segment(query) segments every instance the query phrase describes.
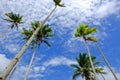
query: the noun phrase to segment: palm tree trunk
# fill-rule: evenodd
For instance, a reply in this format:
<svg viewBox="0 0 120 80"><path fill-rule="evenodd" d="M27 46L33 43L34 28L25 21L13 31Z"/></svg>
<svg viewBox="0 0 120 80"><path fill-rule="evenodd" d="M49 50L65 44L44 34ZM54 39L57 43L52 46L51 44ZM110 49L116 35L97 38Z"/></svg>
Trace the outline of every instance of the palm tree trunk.
<svg viewBox="0 0 120 80"><path fill-rule="evenodd" d="M19 60L17 63L11 71L8 77L8 80L10 80L13 74L16 69L17 65L18 67L19 62Z"/></svg>
<svg viewBox="0 0 120 80"><path fill-rule="evenodd" d="M99 74L102 76L103 80L106 80L103 74Z"/></svg>
<svg viewBox="0 0 120 80"><path fill-rule="evenodd" d="M5 80L9 74L12 69L16 64L22 56L32 41L33 39L37 34L41 27L42 26L43 26L48 19L57 7L56 5L54 8L45 19L41 24L32 35L28 41L26 43L15 57L9 64L6 68L2 73L1 75L0 73L0 80Z"/></svg>
<svg viewBox="0 0 120 80"><path fill-rule="evenodd" d="M95 76L95 80L99 80L98 79L95 69L95 68L92 61L90 50L88 46L88 44L86 40L85 41L85 37L84 39L83 37L84 41L87 51L91 65L93 72Z"/></svg>
<svg viewBox="0 0 120 80"><path fill-rule="evenodd" d="M113 75L115 79L115 80L119 80L118 79L116 75L111 66L104 55L104 54L100 48L99 47L97 43L95 43L96 46L104 60L108 68L109 68Z"/></svg>
<svg viewBox="0 0 120 80"><path fill-rule="evenodd" d="M36 50L35 48L34 51L32 55L32 57L30 61L29 65L27 69L27 71L24 77L24 80L27 80L30 70L31 67L35 56Z"/></svg>

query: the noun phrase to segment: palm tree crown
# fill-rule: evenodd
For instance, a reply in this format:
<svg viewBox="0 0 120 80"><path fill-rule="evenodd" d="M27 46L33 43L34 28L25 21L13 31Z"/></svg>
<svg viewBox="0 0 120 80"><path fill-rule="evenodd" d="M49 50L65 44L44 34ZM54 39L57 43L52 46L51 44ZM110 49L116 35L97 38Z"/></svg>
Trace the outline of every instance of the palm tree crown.
<svg viewBox="0 0 120 80"><path fill-rule="evenodd" d="M90 34L93 34L93 33L97 32L97 29L94 27L93 28L89 28L87 24L80 24L80 26L77 29L75 34L75 37L83 37L85 40L89 40L94 42L97 42L98 41L97 38L95 38L96 37L90 36ZM89 36L88 36L89 35Z"/></svg>
<svg viewBox="0 0 120 80"><path fill-rule="evenodd" d="M49 27L49 25L46 25L42 26L35 38L34 38L32 42L32 46L36 46L41 44L39 43L46 43L50 48L50 45L47 40L48 38L54 36L53 31L52 33L52 28ZM23 29L22 35L23 33L25 36L24 40L25 39L28 40L36 29L38 27L39 27L40 24L39 21L34 21L36 22L32 22L31 25L31 29L28 30L24 28Z"/></svg>
<svg viewBox="0 0 120 80"><path fill-rule="evenodd" d="M76 80L76 77L80 75L87 80L95 79L94 78L94 74L91 68L92 68L90 63L89 58L86 54L87 53L81 53L79 56L79 58L76 58L76 60L78 64L71 64L72 68L73 66L75 70L73 76L73 80ZM96 73L105 74L105 71L104 73L103 68L101 68L97 67L100 62L96 62L95 59L97 58L92 56L91 55L94 66L96 66L95 71L96 69Z"/></svg>
<svg viewBox="0 0 120 80"><path fill-rule="evenodd" d="M66 6L62 3L61 5L61 0L54 0L54 2L56 6L64 7Z"/></svg>
<svg viewBox="0 0 120 80"><path fill-rule="evenodd" d="M12 29L15 27L17 27L18 30L18 25L23 23L22 18L24 17L18 14L16 14L12 12L10 13L6 13L5 15L9 18L3 19L13 24L10 25L11 30Z"/></svg>

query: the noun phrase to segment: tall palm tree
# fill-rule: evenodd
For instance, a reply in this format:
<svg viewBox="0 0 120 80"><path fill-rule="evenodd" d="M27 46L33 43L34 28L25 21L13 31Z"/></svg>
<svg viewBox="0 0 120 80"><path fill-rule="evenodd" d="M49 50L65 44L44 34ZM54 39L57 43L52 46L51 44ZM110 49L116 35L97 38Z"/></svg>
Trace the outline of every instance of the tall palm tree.
<svg viewBox="0 0 120 80"><path fill-rule="evenodd" d="M10 27L6 29L0 36L1 37L6 36L4 35L8 32L9 28L14 29L12 28L16 27L18 31L19 24L25 23L22 21L23 16L19 15L20 14L16 14L12 12L10 13L5 13L5 16L8 18L4 18L2 19L12 24L9 26Z"/></svg>
<svg viewBox="0 0 120 80"><path fill-rule="evenodd" d="M95 28L89 28L88 25L84 24L80 24L80 25L77 29L75 35L75 37L82 37L84 41L87 51L89 58L92 68L93 71L95 75L95 79L98 80L96 73L95 68L93 64L90 51L87 40L88 40L96 41L96 38L95 40L93 36L91 39L91 36L87 36L94 33L98 30Z"/></svg>
<svg viewBox="0 0 120 80"><path fill-rule="evenodd" d="M72 68L73 66L75 70L73 76L73 80L76 80L76 76L77 78L80 74L84 79L85 77L85 80L90 80L95 78L94 75L94 74L91 68L92 68L91 65L90 60L89 62L89 57L85 54L87 53L81 53L79 57L77 59L76 57L77 64L71 64ZM95 69L98 74L105 74L104 70L102 69L104 68L97 67L98 65L100 62L96 62L95 58L96 60L96 57L91 56L93 63L94 67L95 65L96 67Z"/></svg>
<svg viewBox="0 0 120 80"><path fill-rule="evenodd" d="M86 40L94 42L96 47L100 53L102 57L108 68L109 68L113 75L115 79L115 80L119 80L118 79L114 71L106 58L104 54L100 48L97 43L98 41L98 39L92 36L90 36L86 38ZM97 31L96 27L95 30L94 28L95 32ZM90 34L91 34L91 33L90 32Z"/></svg>
<svg viewBox="0 0 120 80"><path fill-rule="evenodd" d="M52 32L52 28L49 27L49 25L45 25L41 27L38 33L33 40L31 44L32 46L33 49L34 47L34 53L33 51L32 57L30 61L29 66L27 69L26 76L25 74L24 80L27 80L28 75L30 71L30 69L32 65L35 55L36 51L36 48L40 46L41 42L42 43L48 44L47 45L49 48L51 46L47 40L50 38L48 37L53 37L54 35ZM34 21L36 22L32 22L31 25L32 25L31 29L27 30L28 29L23 28L23 32L21 33L26 37L23 39L28 40L36 29L38 27L39 27L40 24L39 21Z"/></svg>
<svg viewBox="0 0 120 80"><path fill-rule="evenodd" d="M118 79L116 75L111 66L106 58L104 54L96 42L95 44L101 55L107 66L109 68L113 75L115 79L115 80L119 80Z"/></svg>
<svg viewBox="0 0 120 80"><path fill-rule="evenodd" d="M10 13L5 13L5 14L8 18L3 19L5 20L10 23L11 23L10 27L12 30L15 26L16 27L18 31L18 25L23 23L22 18L24 17L18 14L16 14L12 12Z"/></svg>
<svg viewBox="0 0 120 80"><path fill-rule="evenodd" d="M41 27L42 26L43 26L48 19L50 17L57 7L58 6L63 7L65 6L62 6L58 5L57 1L59 1L59 4L61 4L61 0L60 1L58 0L53 0L55 4L55 7L53 9L43 21L41 24L41 26L40 24L38 28L37 26L37 28L32 35L27 41L26 43L18 53L15 57L9 64L5 69L0 75L0 79L3 80L7 79L6 78L9 74L12 69L17 63L24 53L32 41L39 31Z"/></svg>

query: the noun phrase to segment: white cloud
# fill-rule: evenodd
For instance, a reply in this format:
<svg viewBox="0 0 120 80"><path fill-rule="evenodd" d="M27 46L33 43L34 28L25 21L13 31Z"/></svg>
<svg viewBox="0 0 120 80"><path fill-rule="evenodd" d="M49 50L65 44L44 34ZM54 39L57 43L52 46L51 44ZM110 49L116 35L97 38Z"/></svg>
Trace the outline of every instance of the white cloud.
<svg viewBox="0 0 120 80"><path fill-rule="evenodd" d="M46 68L51 66L52 67L63 65L70 66L70 64L72 64L76 63L76 62L72 60L62 56L58 57L56 57L49 60L43 63L41 67L37 67L36 65L33 69L35 72L39 72L39 71L43 72L47 69Z"/></svg>
<svg viewBox="0 0 120 80"><path fill-rule="evenodd" d="M76 63L76 62L72 60L62 56L58 57L55 57L44 62L41 66L37 66L33 65L31 69L31 71L29 77L30 78L38 79L38 78L46 76L48 74L49 74L53 71L48 69L50 68L48 67L54 67L63 65L66 66L70 66L70 64ZM49 73L48 72L49 70Z"/></svg>
<svg viewBox="0 0 120 80"><path fill-rule="evenodd" d="M7 58L6 55L2 54L0 54L0 72L2 72L9 63L10 61L11 60Z"/></svg>
<svg viewBox="0 0 120 80"><path fill-rule="evenodd" d="M92 24L92 23L96 25L96 24L99 25L101 24L101 20L113 14L118 14L119 16L118 12L120 11L120 2L115 0L62 0L62 2L64 2L66 6L65 8L59 8L59 6L49 19L50 20L46 23L55 24L52 26L55 26L54 29L55 30L59 33L57 34L64 35L64 34L66 35L68 30L74 31L75 28L81 23L87 23ZM30 22L36 20L42 21L47 15L53 7L54 5L52 4L54 4L52 0L44 0L44 2L39 0L33 1L35 0L26 0L28 1L20 0L1 0L0 7L0 13L2 18L4 17L4 13L13 11L14 12L19 13L25 17L23 18L26 23L19 29L22 30L22 27L28 27L30 26ZM0 21L3 26L7 26L9 25L4 21L1 18ZM100 32L102 33L103 31L103 34L98 34L98 35L103 37L103 35L104 33L106 36L106 32L101 30ZM17 50L14 48L12 52L16 52ZM7 36L9 37L9 40L11 40L11 36ZM9 51L11 49L7 47L6 47ZM14 31L11 33L13 34L16 32ZM72 39L67 39L70 40L74 40ZM105 25L104 27L106 27ZM3 27L5 28L7 27ZM19 32L18 34L20 34ZM68 40L67 42L69 42ZM5 23L7 24L4 24Z"/></svg>
<svg viewBox="0 0 120 80"><path fill-rule="evenodd" d="M65 65L70 66L70 64L76 63L76 62L72 60L62 56L60 57L56 57L44 63L43 66L47 66L46 67L50 66L54 66Z"/></svg>
<svg viewBox="0 0 120 80"><path fill-rule="evenodd" d="M9 44L11 45L6 44L8 45L4 45L5 48L12 53L16 53L18 51L19 47L19 46L15 44Z"/></svg>
<svg viewBox="0 0 120 80"><path fill-rule="evenodd" d="M108 1L110 2L106 2L101 5L96 11L97 11L96 14L98 18L104 18L110 15L115 13L116 15L120 10L120 2L118 1Z"/></svg>
<svg viewBox="0 0 120 80"><path fill-rule="evenodd" d="M120 2L115 0L63 0L66 6L65 8L58 8L54 13L50 19L48 23L53 23L57 22L56 24L61 26L61 28L65 27L69 27L68 28L74 25L74 24L78 24L82 22L88 22L88 23L93 21L93 22L97 20L99 18L104 18L112 14L117 14L118 11L119 13L120 7L119 8ZM7 12L13 11L14 12L20 13L24 16L24 20L29 24L30 21L35 20L43 20L48 13L50 11L54 4L52 0L39 1L39 0L34 1L34 0L24 2L26 1L22 0L16 1L12 0L10 1L6 0L2 0L0 4L1 4L0 10L1 10L0 14L2 14L2 17L5 12Z"/></svg>

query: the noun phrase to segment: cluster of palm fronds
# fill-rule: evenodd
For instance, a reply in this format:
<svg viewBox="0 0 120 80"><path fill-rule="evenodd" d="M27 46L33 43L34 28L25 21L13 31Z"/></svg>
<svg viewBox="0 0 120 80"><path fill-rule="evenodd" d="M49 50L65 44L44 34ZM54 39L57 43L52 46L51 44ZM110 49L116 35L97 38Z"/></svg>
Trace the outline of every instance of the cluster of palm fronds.
<svg viewBox="0 0 120 80"><path fill-rule="evenodd" d="M34 46L40 46L40 43L44 43L48 45L50 48L50 44L47 40L48 38L54 36L53 32L52 34L52 28L48 26L50 25L45 25L43 26L42 26L37 34L31 43L33 47ZM31 29L28 30L24 28L23 29L22 35L23 33L25 36L26 37L22 38L28 40L32 35L33 33L37 28L38 27L40 26L40 22L38 21L34 21L36 22L32 22L31 25Z"/></svg>

